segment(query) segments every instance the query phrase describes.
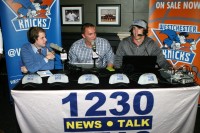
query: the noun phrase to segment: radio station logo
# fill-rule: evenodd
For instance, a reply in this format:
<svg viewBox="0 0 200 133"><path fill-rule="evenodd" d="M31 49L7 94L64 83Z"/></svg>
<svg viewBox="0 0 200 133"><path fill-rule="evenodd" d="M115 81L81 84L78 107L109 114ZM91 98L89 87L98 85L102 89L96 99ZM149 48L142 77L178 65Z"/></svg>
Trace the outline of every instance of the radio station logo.
<svg viewBox="0 0 200 133"><path fill-rule="evenodd" d="M29 29L30 27L37 26L47 29L50 27L51 20L52 19L48 16L51 15L51 8L55 1L56 0L3 0L3 1L6 5L13 13L15 16L11 21L16 31L20 31Z"/></svg>
<svg viewBox="0 0 200 133"><path fill-rule="evenodd" d="M199 36L200 32L197 31L198 27L199 26L193 25L186 25L168 24L160 23L158 29L152 29L152 31L160 45L161 48L166 59L171 61L172 65L176 65L179 61L180 62L188 64L192 64L196 54L196 51L195 53L200 38Z"/></svg>

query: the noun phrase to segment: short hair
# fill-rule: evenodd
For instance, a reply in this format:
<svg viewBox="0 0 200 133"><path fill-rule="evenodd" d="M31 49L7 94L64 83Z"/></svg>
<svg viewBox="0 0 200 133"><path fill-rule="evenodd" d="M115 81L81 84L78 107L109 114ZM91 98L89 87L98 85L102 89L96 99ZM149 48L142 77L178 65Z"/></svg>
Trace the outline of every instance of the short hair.
<svg viewBox="0 0 200 133"><path fill-rule="evenodd" d="M82 25L81 29L81 33L84 34L86 28L91 27L96 27L92 24L90 23L86 23Z"/></svg>
<svg viewBox="0 0 200 133"><path fill-rule="evenodd" d="M27 33L27 37L29 42L32 44L34 44L38 37L39 37L39 33L42 32L44 32L46 34L45 30L43 28L39 27L30 27Z"/></svg>
<svg viewBox="0 0 200 133"><path fill-rule="evenodd" d="M148 25L147 21L146 21L142 19L142 21L144 21L146 23L147 27L145 30L143 27L137 26L138 27L143 28L144 29L143 33L146 37L148 33ZM131 35L133 35L132 30L134 28L131 28L129 32L131 32Z"/></svg>

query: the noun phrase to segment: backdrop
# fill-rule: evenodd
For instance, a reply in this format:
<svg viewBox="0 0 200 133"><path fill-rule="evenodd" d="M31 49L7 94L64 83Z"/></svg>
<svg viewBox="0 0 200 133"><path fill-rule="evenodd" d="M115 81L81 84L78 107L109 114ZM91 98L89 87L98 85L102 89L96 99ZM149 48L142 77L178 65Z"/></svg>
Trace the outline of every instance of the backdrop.
<svg viewBox="0 0 200 133"><path fill-rule="evenodd" d="M22 77L24 75L22 75L20 67L22 66L20 55L21 46L26 43L28 42L26 34L28 29L33 26L36 27L36 26L44 28L46 31L46 35L49 43L55 43L59 45L61 45L61 37L60 14L60 5L59 0L40 0L36 1L39 3L34 3L33 0L1 0L0 3L0 13L2 29L2 33L3 37L5 54L7 69L9 85L10 90L11 89L15 87L15 86ZM59 55L56 55L56 64L55 68L57 69L61 69L62 67Z"/></svg>
<svg viewBox="0 0 200 133"><path fill-rule="evenodd" d="M189 0L176 1L166 0L162 2L162 1L157 2L156 0L151 0L149 7L150 11L149 12L149 22L150 36L155 40L156 40L162 49L165 56L174 66L180 66L184 65L190 67L192 71L196 72L196 80L199 85L200 81L200 76L199 72L200 64L200 55L199 44L200 36L199 38L200 33L198 28L200 25L200 0L193 0L187 1Z"/></svg>
<svg viewBox="0 0 200 133"><path fill-rule="evenodd" d="M200 66L200 49L199 45L200 35L199 29L200 23L200 0L189 0L191 1L185 0L178 1L166 0L160 1L154 0L150 0L149 9L149 32L150 37L157 41L160 46L163 50L166 59L170 62L175 66L186 66L195 75L195 79L196 83L200 84L200 72L199 74ZM200 99L199 102L200 104Z"/></svg>

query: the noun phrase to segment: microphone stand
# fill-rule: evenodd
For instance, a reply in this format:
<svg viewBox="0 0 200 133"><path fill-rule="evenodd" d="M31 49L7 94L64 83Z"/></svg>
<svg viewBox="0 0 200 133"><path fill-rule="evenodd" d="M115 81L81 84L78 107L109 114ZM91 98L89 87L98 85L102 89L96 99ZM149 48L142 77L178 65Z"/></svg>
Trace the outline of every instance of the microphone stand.
<svg viewBox="0 0 200 133"><path fill-rule="evenodd" d="M94 62L93 67L95 70L96 68L96 58L93 58L93 64Z"/></svg>
<svg viewBox="0 0 200 133"><path fill-rule="evenodd" d="M63 72L65 71L65 67L64 69L65 65L64 67L65 60L62 60L63 68Z"/></svg>
<svg viewBox="0 0 200 133"><path fill-rule="evenodd" d="M94 62L92 70L93 73L97 73L98 71L97 67L96 66L96 59L98 58L93 58L93 64Z"/></svg>
<svg viewBox="0 0 200 133"><path fill-rule="evenodd" d="M96 52L93 52L93 58L92 56L93 61L93 65L92 72L96 73L98 70L96 66L96 61L98 58L98 56Z"/></svg>
<svg viewBox="0 0 200 133"><path fill-rule="evenodd" d="M93 61L93 65L92 72L96 73L98 70L96 66L96 59L100 58L99 57L97 53L96 52L96 44L94 39L91 43L92 45L93 54L92 57Z"/></svg>

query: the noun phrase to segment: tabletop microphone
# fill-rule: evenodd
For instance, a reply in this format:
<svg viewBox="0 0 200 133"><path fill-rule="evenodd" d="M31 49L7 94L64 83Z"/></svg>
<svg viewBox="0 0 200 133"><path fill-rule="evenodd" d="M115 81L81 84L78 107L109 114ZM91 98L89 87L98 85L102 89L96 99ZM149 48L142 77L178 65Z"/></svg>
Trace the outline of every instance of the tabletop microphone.
<svg viewBox="0 0 200 133"><path fill-rule="evenodd" d="M97 53L96 52L96 45L94 40L91 41L93 53L92 57L93 59L97 59L99 57Z"/></svg>
<svg viewBox="0 0 200 133"><path fill-rule="evenodd" d="M96 65L96 61L99 57L97 53L96 52L96 45L95 40L93 40L91 41L93 53L92 55L93 63L93 71L96 72L97 70Z"/></svg>
<svg viewBox="0 0 200 133"><path fill-rule="evenodd" d="M95 53L96 51L96 45L94 40L91 41L92 47L92 49Z"/></svg>
<svg viewBox="0 0 200 133"><path fill-rule="evenodd" d="M65 62L67 59L67 55L66 50L56 44L52 43L50 43L50 47L60 52L61 52L60 55L60 59L62 60L63 68L63 73L65 70Z"/></svg>
<svg viewBox="0 0 200 133"><path fill-rule="evenodd" d="M66 53L66 50L65 49L61 47L56 44L52 43L50 43L50 47L60 52L65 53Z"/></svg>

